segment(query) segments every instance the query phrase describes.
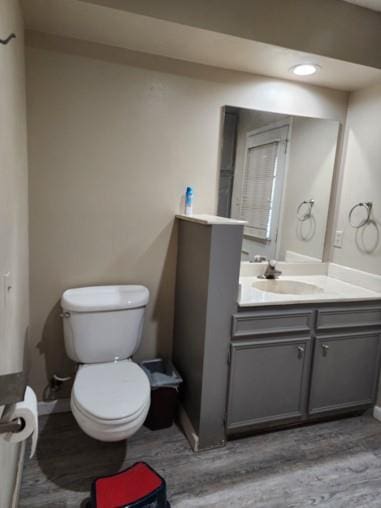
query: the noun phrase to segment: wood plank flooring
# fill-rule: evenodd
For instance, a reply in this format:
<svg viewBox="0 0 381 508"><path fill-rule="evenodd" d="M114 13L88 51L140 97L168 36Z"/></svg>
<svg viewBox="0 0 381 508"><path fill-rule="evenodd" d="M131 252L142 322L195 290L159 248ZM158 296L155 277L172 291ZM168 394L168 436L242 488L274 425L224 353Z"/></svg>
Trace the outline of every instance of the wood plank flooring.
<svg viewBox="0 0 381 508"><path fill-rule="evenodd" d="M19 508L54 508L79 507L88 494L92 479L97 476L113 473L139 460L148 461L167 481L172 508L206 507L221 508L233 507L274 508L381 508L381 424L368 415L250 437L229 442L225 448L194 454L182 434L175 426L167 430L153 432L143 428L126 443L100 443L86 436L77 426L71 414L67 413L41 418L41 432L37 454L32 460L26 459Z"/></svg>

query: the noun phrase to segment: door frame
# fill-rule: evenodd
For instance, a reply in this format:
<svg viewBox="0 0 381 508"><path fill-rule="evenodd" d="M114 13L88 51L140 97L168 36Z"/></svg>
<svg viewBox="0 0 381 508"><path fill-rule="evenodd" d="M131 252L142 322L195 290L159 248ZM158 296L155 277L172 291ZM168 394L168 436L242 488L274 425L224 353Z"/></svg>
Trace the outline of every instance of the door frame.
<svg viewBox="0 0 381 508"><path fill-rule="evenodd" d="M283 166L280 174L280 178L277 183L278 188L277 207L277 220L273 220L271 226L271 236L270 240L260 239L249 232L244 227L244 238L254 240L261 242L274 242L273 255L269 256L277 259L280 250L281 240L281 219L284 207L284 197L285 195L288 170L292 127L292 116L283 120L269 124L253 130L247 131L246 136L245 149L243 165L242 169L234 172L232 199L232 207L233 205L233 199L239 198L240 203L243 189L243 177L248 161L248 151L251 145L250 138L254 136L269 133L269 132L287 127L287 132L284 138L280 138L278 152L282 153L282 144L284 149L281 165ZM238 173L241 173L238 180ZM267 142L272 142L272 139ZM274 137L274 141L277 139Z"/></svg>

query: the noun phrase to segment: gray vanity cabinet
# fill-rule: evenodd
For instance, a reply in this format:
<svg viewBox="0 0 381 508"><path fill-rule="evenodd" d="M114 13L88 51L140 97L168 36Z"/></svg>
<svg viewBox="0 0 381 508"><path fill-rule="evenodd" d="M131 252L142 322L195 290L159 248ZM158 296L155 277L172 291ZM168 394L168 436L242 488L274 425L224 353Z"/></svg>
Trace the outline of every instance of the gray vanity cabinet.
<svg viewBox="0 0 381 508"><path fill-rule="evenodd" d="M311 415L370 405L375 400L380 359L380 334L370 332L317 337L315 346L309 408Z"/></svg>
<svg viewBox="0 0 381 508"><path fill-rule="evenodd" d="M305 422L321 417L367 409L375 403L381 359L381 304L377 303L350 303L345 305L297 306L250 309L233 314L230 362L229 393L227 407L226 428L228 435L292 423Z"/></svg>
<svg viewBox="0 0 381 508"><path fill-rule="evenodd" d="M293 420L303 417L307 410L307 386L310 366L311 348L311 337L289 337L276 340L259 339L234 342L231 347L231 370L229 392L227 427L231 430L263 425L265 423Z"/></svg>

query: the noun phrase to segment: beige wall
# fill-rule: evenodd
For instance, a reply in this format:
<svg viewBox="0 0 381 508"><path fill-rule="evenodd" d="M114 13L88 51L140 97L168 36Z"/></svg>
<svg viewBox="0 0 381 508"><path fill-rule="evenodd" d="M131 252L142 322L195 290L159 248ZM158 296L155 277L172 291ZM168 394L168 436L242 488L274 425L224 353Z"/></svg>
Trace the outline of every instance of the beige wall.
<svg viewBox="0 0 381 508"><path fill-rule="evenodd" d="M334 262L381 275L381 158L380 139L381 117L381 85L350 94L347 123L344 144L343 173L341 193L338 216L337 229L344 231L343 242L343 248L332 248L332 258ZM348 223L348 214L352 206L360 201L372 201L374 205L372 223L368 226L355 231Z"/></svg>
<svg viewBox="0 0 381 508"><path fill-rule="evenodd" d="M54 371L65 373L70 365L65 361L58 302L64 288L99 283L143 283L150 289L151 297L147 312L142 345L138 353L139 358L171 353L176 245L173 215L179 211L182 194L187 183L195 186L195 212L215 212L217 200L218 159L222 106L229 104L244 107L324 117L344 120L347 97L344 93L288 82L218 70L86 43L32 36L27 53L27 82L30 165L31 303L32 382L41 399L49 375ZM51 45L56 51L47 50Z"/></svg>
<svg viewBox="0 0 381 508"><path fill-rule="evenodd" d="M5 46L0 46L0 261L0 375L19 371L23 369L24 344L28 325L28 246L27 229L28 225L27 214L27 169L24 65L23 30L22 22L17 2L13 0L0 0L0 33L2 37L14 31L18 37ZM10 506L15 484L17 463L20 446L10 445L0 439L0 508L6 508ZM6 298L3 292L4 274L10 272L12 288Z"/></svg>
<svg viewBox="0 0 381 508"><path fill-rule="evenodd" d="M288 167L282 217L280 244L280 259L285 259L285 254L287 250L313 258L322 259L323 255L332 179L334 169L339 127L338 122L294 117L292 123L292 127ZM303 200L314 199L311 219L301 222L297 220L296 214L297 207Z"/></svg>
<svg viewBox="0 0 381 508"><path fill-rule="evenodd" d="M319 55L324 55L342 60L381 68L381 54L379 50L381 42L381 13L362 8L341 0L196 0L129 0L84 0L85 2L107 6L115 9L124 10L188 25L280 46Z"/></svg>

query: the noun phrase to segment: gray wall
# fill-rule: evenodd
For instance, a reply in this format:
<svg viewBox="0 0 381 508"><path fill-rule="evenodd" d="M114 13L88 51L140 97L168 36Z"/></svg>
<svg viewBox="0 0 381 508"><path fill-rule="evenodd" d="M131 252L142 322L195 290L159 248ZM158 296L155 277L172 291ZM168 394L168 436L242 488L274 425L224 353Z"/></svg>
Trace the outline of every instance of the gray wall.
<svg viewBox="0 0 381 508"><path fill-rule="evenodd" d="M199 438L198 449L222 445L225 440L225 427L224 423L227 394L228 364L227 360L231 335L231 317L236 309L243 225L207 225L179 220L179 233L176 288L173 359L183 377L182 396L182 404Z"/></svg>
<svg viewBox="0 0 381 508"><path fill-rule="evenodd" d="M27 163L26 138L24 59L23 26L17 2L13 0L3 0L0 4L0 35L5 36L12 32L17 33L17 38L12 40L8 45L0 47L0 180L0 355L0 375L19 371L23 369L24 344L28 325L28 272ZM11 504L16 478L16 472L20 446L6 443L0 439L0 508L8 508ZM3 274L10 272L12 288L5 301L3 293ZM0 405L0 415L3 409Z"/></svg>

